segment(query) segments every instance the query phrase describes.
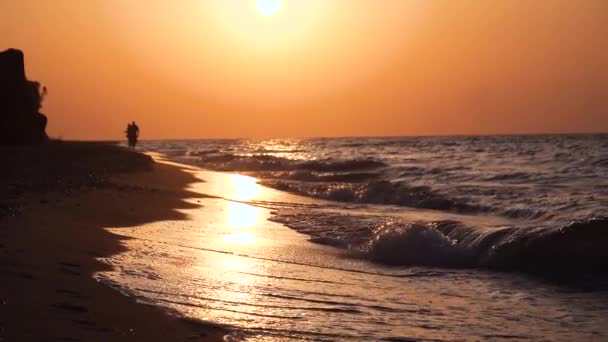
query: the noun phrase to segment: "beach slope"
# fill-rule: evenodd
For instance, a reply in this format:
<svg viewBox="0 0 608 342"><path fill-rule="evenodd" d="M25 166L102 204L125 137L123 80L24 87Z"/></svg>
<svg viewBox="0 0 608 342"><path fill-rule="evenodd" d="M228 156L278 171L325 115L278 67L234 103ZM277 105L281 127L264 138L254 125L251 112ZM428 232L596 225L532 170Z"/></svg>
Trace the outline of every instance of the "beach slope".
<svg viewBox="0 0 608 342"><path fill-rule="evenodd" d="M187 218L177 210L193 207L183 200L197 195L185 190L186 186L195 180L192 175L174 166L155 164L149 157L109 144L97 143L56 142L38 146L0 148L0 152L4 161L0 170L0 280L0 341L208 341L221 340L226 330L215 326L186 321L157 308L141 304L94 280L91 275L108 267L97 260L123 251L122 238L105 230L109 227L129 227L160 220L179 220Z"/></svg>

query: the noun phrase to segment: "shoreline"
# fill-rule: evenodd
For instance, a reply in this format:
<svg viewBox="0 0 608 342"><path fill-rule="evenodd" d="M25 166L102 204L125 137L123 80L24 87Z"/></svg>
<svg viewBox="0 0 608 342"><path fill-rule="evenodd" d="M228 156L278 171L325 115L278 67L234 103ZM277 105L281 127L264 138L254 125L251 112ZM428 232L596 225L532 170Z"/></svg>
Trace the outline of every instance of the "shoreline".
<svg viewBox="0 0 608 342"><path fill-rule="evenodd" d="M160 220L185 220L186 216L176 210L194 207L184 200L198 196L185 190L186 186L197 179L175 166L156 163L147 156L107 144L97 143L54 142L40 146L2 148L8 163L0 175L3 201L0 213L0 274L3 280L0 284L0 340L113 341L157 341L178 340L201 341L221 341L228 330L211 324L186 320L158 307L142 304L95 280L93 274L110 268L97 259L124 252L123 238L103 228L118 227L131 227Z"/></svg>

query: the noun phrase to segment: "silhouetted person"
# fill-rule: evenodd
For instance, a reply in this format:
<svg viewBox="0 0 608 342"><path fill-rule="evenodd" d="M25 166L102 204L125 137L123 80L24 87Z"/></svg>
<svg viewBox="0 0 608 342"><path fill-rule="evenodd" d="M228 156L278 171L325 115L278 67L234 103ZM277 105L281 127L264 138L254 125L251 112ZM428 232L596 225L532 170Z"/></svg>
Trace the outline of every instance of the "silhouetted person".
<svg viewBox="0 0 608 342"><path fill-rule="evenodd" d="M139 134L139 128L134 121L132 123L128 124L126 134L127 132L128 143L130 148L135 148L138 140Z"/></svg>

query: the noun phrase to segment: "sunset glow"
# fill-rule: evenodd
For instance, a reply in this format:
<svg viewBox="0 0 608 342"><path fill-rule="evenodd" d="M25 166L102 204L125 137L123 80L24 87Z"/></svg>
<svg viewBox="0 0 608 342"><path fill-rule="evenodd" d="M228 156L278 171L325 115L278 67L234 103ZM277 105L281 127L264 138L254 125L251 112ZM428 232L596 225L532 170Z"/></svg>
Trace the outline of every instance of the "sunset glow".
<svg viewBox="0 0 608 342"><path fill-rule="evenodd" d="M281 0L257 0L256 3L257 8L260 13L264 15L269 16L273 15L280 11L282 4Z"/></svg>
<svg viewBox="0 0 608 342"><path fill-rule="evenodd" d="M608 78L604 37L608 36L608 3L604 0L573 1L569 0L510 1L370 0L353 1L331 0L244 0L124 1L21 0L0 2L0 48L18 47L26 52L29 76L44 83L50 91L42 109L49 117L49 134L70 139L120 139L127 121L136 120L142 127L142 139L167 138L272 137L514 133L553 132L582 132L608 130Z"/></svg>

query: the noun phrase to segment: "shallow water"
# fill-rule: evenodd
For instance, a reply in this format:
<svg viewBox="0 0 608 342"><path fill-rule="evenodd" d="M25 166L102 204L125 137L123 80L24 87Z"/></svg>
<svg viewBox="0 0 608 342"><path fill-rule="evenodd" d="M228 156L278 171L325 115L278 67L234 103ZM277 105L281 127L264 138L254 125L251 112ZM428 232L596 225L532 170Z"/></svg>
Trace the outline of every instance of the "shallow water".
<svg viewBox="0 0 608 342"><path fill-rule="evenodd" d="M478 267L434 268L417 265L388 267L385 260L372 260L375 234L388 224L390 233L382 241L400 241L395 245L381 244L377 251L388 249L391 255L399 255L410 246L417 256L424 252L427 257L446 252L441 229L401 229L413 222L455 222L482 232L494 232L514 224L512 217L482 213L464 213L452 210L438 211L407 207L328 201L295 195L260 186L254 178L234 174L198 171L197 176L206 182L192 185L193 191L222 198L191 199L201 208L184 210L190 219L185 221L158 222L135 228L115 229L116 233L134 237L127 241L129 251L106 260L115 270L96 275L99 279L144 302L164 306L189 317L224 324L235 328L231 338L256 341L309 340L329 341L396 340L428 340L463 341L492 340L575 341L608 339L608 291L594 280L592 291L539 280L529 275L492 271ZM370 247L363 251L357 242ZM323 244L309 242L310 236ZM283 223L293 226L296 230L287 228Z"/></svg>

